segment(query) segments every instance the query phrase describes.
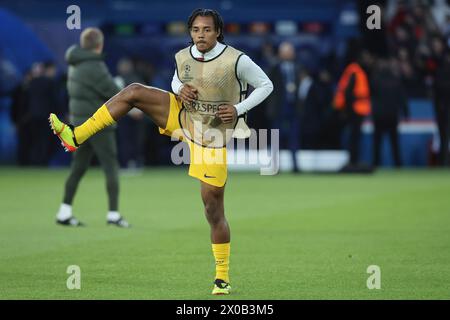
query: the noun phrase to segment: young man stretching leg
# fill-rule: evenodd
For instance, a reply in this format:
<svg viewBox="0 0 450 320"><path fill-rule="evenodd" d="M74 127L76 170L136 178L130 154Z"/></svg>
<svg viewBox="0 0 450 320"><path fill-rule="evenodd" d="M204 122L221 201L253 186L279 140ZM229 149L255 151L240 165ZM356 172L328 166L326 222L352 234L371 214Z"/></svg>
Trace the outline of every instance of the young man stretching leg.
<svg viewBox="0 0 450 320"><path fill-rule="evenodd" d="M54 113L50 115L51 127L62 142L67 151L74 151L81 144L102 129L113 124L135 107L143 111L160 129L160 133L170 135L179 133L181 128L183 135L178 138L187 142L191 152L190 175L201 181L201 195L204 205L206 218L210 225L212 248L216 264L216 274L212 294L229 294L231 289L229 277L230 231L224 212L224 193L227 173L225 141L212 139L204 132L210 129L220 130L226 137L228 132L235 127L239 116L243 115L249 110L263 101L273 90L272 83L264 72L250 58L239 51L223 43L223 20L216 11L207 9L196 9L189 18L188 27L193 44L175 54L176 68L172 83L173 94L163 90L134 83L124 89L98 109L92 117L80 126L74 127L61 123ZM208 161L192 161L195 154L201 154L203 159L220 159L212 163ZM245 99L247 84L251 85L256 89ZM200 122L202 126L199 139L195 124Z"/></svg>

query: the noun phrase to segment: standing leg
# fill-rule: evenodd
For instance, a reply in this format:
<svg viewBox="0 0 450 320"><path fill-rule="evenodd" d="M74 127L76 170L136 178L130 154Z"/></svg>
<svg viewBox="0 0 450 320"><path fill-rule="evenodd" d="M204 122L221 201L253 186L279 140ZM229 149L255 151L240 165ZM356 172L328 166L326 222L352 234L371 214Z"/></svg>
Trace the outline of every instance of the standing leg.
<svg viewBox="0 0 450 320"><path fill-rule="evenodd" d="M388 131L388 132L390 139L392 151L395 167L400 168L402 165L401 157L400 155L399 138L398 127L397 129L398 124L397 121L393 121L393 122L389 124Z"/></svg>
<svg viewBox="0 0 450 320"><path fill-rule="evenodd" d="M90 139L90 143L92 144L94 151L97 156L105 174L106 182L106 187L108 198L108 207L107 222L110 224L114 224L120 227L129 227L129 223L122 218L118 210L119 186L119 167L117 151L117 146L115 132L114 130L108 130L101 132Z"/></svg>
<svg viewBox="0 0 450 320"><path fill-rule="evenodd" d="M65 189L63 201L64 204L72 205L73 199L75 195L80 181L86 172L90 164L93 154L92 146L90 144L86 144L79 148L73 155L69 177L67 179L65 185Z"/></svg>
<svg viewBox="0 0 450 320"><path fill-rule="evenodd" d="M108 195L108 209L111 211L118 211L119 181L118 177L119 165L117 159L117 148L114 131L109 130L100 133L93 137L92 137L91 141L94 151L105 174L106 182L106 188Z"/></svg>
<svg viewBox="0 0 450 320"><path fill-rule="evenodd" d="M220 243L226 243L230 242L230 232L228 224L224 214L224 187L216 187L203 182L201 182L201 194L205 209L205 214L209 224L211 228L211 241L213 244Z"/></svg>
<svg viewBox="0 0 450 320"><path fill-rule="evenodd" d="M201 182L201 196L204 204L206 217L211 229L211 238L213 253L215 258L216 270L216 279L213 294L229 294L229 267L230 245L230 229L224 214L224 191L225 187L217 187Z"/></svg>
<svg viewBox="0 0 450 320"><path fill-rule="evenodd" d="M63 201L58 212L57 216L57 220L59 223L73 225L80 225L81 223L77 220L73 218L72 209L72 203L74 198L80 181L86 172L90 164L93 154L92 148L90 144L85 144L76 150L73 156L70 169L70 173L66 181L65 186Z"/></svg>
<svg viewBox="0 0 450 320"><path fill-rule="evenodd" d="M380 153L382 137L382 130L379 122L380 121L374 120L374 131L373 150L373 165L377 167L380 165Z"/></svg>
<svg viewBox="0 0 450 320"><path fill-rule="evenodd" d="M434 99L435 119L438 127L440 146L438 156L438 165L440 166L444 165L445 157L444 149L443 146L443 142L446 138L445 137L445 130L444 111L444 107L442 103L441 99Z"/></svg>
<svg viewBox="0 0 450 320"><path fill-rule="evenodd" d="M295 116L288 122L290 122L289 143L289 148L291 152L292 156L293 166L293 171L294 173L298 173L300 171L297 162L296 154L299 149L300 145L299 141L300 137L300 126L299 121Z"/></svg>
<svg viewBox="0 0 450 320"><path fill-rule="evenodd" d="M361 134L361 131L362 117L354 113L351 117L351 122L350 127L351 125L350 142L350 164L355 165L357 165L359 157L359 146Z"/></svg>

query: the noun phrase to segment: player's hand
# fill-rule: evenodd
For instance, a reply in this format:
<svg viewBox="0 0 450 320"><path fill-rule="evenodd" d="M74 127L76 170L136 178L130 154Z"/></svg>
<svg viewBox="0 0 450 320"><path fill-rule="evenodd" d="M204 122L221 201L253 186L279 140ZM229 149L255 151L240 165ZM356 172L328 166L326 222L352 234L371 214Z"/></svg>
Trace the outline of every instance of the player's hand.
<svg viewBox="0 0 450 320"><path fill-rule="evenodd" d="M195 88L188 84L184 84L179 92L179 97L181 98L182 102L186 104L186 105L190 105L191 102L197 99L198 95L198 91Z"/></svg>
<svg viewBox="0 0 450 320"><path fill-rule="evenodd" d="M219 105L219 110L216 115L218 117L222 120L223 123L234 123L237 118L237 112L236 108L232 105L221 105L220 107Z"/></svg>

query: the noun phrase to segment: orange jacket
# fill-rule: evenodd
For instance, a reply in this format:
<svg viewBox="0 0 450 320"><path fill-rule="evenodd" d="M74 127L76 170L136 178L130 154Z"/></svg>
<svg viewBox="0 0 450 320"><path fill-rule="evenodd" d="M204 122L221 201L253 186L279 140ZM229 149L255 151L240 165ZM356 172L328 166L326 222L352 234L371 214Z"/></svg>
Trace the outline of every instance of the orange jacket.
<svg viewBox="0 0 450 320"><path fill-rule="evenodd" d="M351 75L355 73L355 83L354 87L353 92L355 99L353 103L353 110L358 114L362 116L366 116L370 114L371 110L370 94L370 90L368 81L367 76L364 70L356 63L352 63L347 66L342 75L338 83L337 90L334 99L334 105L336 109L341 110L345 109L346 102L345 95L345 91L348 85Z"/></svg>

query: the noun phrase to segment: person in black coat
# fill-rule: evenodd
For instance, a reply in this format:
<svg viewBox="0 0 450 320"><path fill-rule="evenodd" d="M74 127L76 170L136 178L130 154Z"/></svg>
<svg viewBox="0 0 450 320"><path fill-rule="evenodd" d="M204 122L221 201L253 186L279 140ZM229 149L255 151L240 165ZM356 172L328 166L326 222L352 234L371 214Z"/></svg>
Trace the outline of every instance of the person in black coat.
<svg viewBox="0 0 450 320"><path fill-rule="evenodd" d="M28 117L29 123L33 123L33 134L29 135L27 143L30 149L30 164L36 166L47 166L50 159L52 148L50 142L53 138L48 133L48 124L47 113L54 111L59 111L60 105L58 86L55 76L55 69L52 63L34 65L33 76L28 85L26 99L27 97L26 106L27 114L23 116Z"/></svg>
<svg viewBox="0 0 450 320"><path fill-rule="evenodd" d="M10 94L11 101L10 116L11 120L15 127L17 136L17 162L19 166L26 166L30 164L30 149L28 143L29 139L33 132L33 128L30 122L30 117L27 109L28 105L28 86L32 76L30 71L25 74L23 81L18 84L12 91Z"/></svg>
<svg viewBox="0 0 450 320"><path fill-rule="evenodd" d="M374 166L380 166L380 150L383 135L387 134L390 140L395 166L399 168L402 164L400 154L399 137L397 128L400 120L401 112L406 117L408 116L407 95L400 78L395 72L395 60L380 59L373 74L371 83L372 101L372 113L374 126L373 161Z"/></svg>
<svg viewBox="0 0 450 320"><path fill-rule="evenodd" d="M331 76L327 70L323 69L318 72L316 77L311 76L306 70L302 71L300 76L301 80L299 88L299 98L301 114L301 133L302 149L309 149L314 150L330 148L339 148L339 143L331 143L329 136L339 137L329 120L332 110L331 105L333 97L333 87L331 81Z"/></svg>
<svg viewBox="0 0 450 320"><path fill-rule="evenodd" d="M274 85L274 90L267 103L268 118L272 121L272 128L278 128L280 131L280 148L286 147L291 151L293 162L293 171L298 172L299 170L295 156L297 151L300 147L300 117L298 107L299 67L295 60L296 56L294 46L288 42L282 42L279 47L279 57L280 61L273 67L269 73L269 77L272 81Z"/></svg>
<svg viewBox="0 0 450 320"><path fill-rule="evenodd" d="M436 72L434 84L435 104L435 115L438 126L440 141L439 164L446 166L450 165L449 158L449 144L450 126L449 127L450 118L450 49L447 48L439 67Z"/></svg>

